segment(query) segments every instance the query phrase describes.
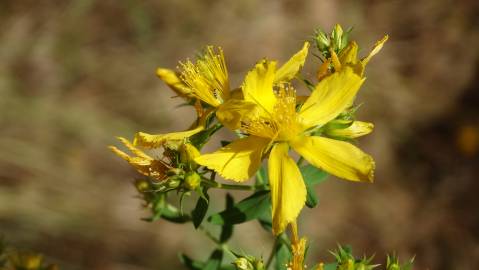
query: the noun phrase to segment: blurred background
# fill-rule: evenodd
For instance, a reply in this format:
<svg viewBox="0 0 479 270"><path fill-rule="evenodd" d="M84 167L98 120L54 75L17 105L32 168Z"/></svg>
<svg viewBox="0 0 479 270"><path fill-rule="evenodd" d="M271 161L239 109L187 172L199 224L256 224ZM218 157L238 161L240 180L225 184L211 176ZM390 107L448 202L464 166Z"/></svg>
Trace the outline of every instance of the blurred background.
<svg viewBox="0 0 479 270"><path fill-rule="evenodd" d="M355 27L351 38L358 41L363 56L386 33L390 38L383 50L367 67L367 79L358 99L363 103L358 117L375 123L375 133L360 140L360 146L375 157L377 165L375 184L358 184L331 178L318 187L320 206L303 211L301 232L311 238L310 262L332 258L327 251L336 247L336 243L351 244L357 253L376 254L376 258L383 258L386 252L397 251L403 259L416 255L416 269L479 269L479 263L479 178L479 6L479 2L472 0L305 1L291 0L196 1L178 0L143 1L125 0L82 0L62 1L0 0L0 231L13 246L40 252L64 269L181 269L176 254L181 250L196 258L207 257L212 247L206 238L196 233L191 225L175 225L164 221L149 223L139 220L150 213L143 210L132 183L135 173L128 164L112 154L105 146L118 143L113 136L119 135L131 138L136 130L157 133L187 128L194 115L191 108L176 108L181 103L154 74L158 66L174 68L179 60L193 57L198 50L209 44L222 45L234 84L240 84L247 70L261 57L284 61L300 48L316 27L330 30L335 23ZM233 247L267 257L272 241L271 237L255 222L238 227ZM314 74L318 64L311 57L303 72ZM216 199L222 206L224 194L218 193Z"/></svg>

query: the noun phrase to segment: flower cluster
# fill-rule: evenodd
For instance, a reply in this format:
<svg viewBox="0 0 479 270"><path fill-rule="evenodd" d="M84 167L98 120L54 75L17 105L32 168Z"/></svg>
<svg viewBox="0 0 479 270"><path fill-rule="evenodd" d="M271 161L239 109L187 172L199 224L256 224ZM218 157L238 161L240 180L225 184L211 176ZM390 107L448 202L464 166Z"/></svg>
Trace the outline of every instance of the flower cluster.
<svg viewBox="0 0 479 270"><path fill-rule="evenodd" d="M373 182L375 165L372 157L354 145L354 140L371 132L374 124L355 120L355 97L365 80L364 71L371 58L379 52L388 37L386 36L375 44L371 51L363 58L358 57L358 45L349 39L350 30L344 32L338 24L329 35L317 29L312 41L319 53L315 55L316 74L311 79L301 73L310 49L310 42L306 42L289 60L281 64L273 60L261 59L247 72L241 85L231 86L228 73L228 68L222 48L207 46L195 61L187 60L179 63L178 71L160 67L156 73L162 81L189 105L195 108L197 118L187 130L163 134L137 133L132 142L119 138L132 154L128 154L111 145L114 152L129 163L144 177L136 182L137 189L141 192L146 203L153 211L155 219L161 217L172 220L193 220L195 227L199 227L209 204L208 189L215 188L252 190L257 192L233 207L243 215L232 218L234 211L226 212L211 216L208 220L219 225L238 223L257 218L269 228L275 236L280 236L289 225L292 229L292 240L289 246L292 257L287 264L290 269L302 269L307 239L298 237L296 223L297 218L305 204L309 207L315 207L316 201L311 185L320 180L311 178L311 174L326 173L351 181ZM200 198L190 217L165 201L169 191L176 191L182 195L189 195L191 191L197 192ZM238 137L230 142L222 142L222 147L213 152L201 153L203 147L215 133L224 127ZM261 269L262 264L245 258L236 260L237 269ZM224 184L214 179L217 174L227 180L242 183L257 175L255 186L239 184ZM308 94L299 96L296 81L303 83ZM265 217L259 210L264 201L270 217ZM291 149L300 156L299 161L290 156ZM248 209L254 202L259 204L255 211ZM306 160L310 165L301 165Z"/></svg>
<svg viewBox="0 0 479 270"><path fill-rule="evenodd" d="M156 135L138 132L132 144L125 139L119 138L136 156L130 156L112 146L113 151L131 164L142 174L158 180L164 190L176 188L177 175L170 175L172 171L184 174L184 161L197 164L213 171L230 180L241 182L248 180L258 171L264 159L268 160L269 187L271 191L273 226L274 235L283 232L287 225L295 221L306 200L306 187L297 164L289 154L291 148L312 165L340 178L355 181L373 182L374 162L372 158L348 141L370 133L373 127L371 123L354 120L354 99L365 79L363 75L366 64L381 48L387 37L378 42L366 58L358 59L358 45L350 41L338 25L329 36L318 30L315 42L323 57L315 82L307 81L312 90L309 96L298 96L291 82L298 77L308 55L309 42L305 42L301 50L282 65L267 59L260 60L246 75L242 85L232 90L229 82L227 66L222 49L209 46L196 62L180 62L180 72L159 68L157 74L176 94L195 106L199 118L187 131ZM194 136L206 130L208 135L212 135L211 125L215 130L218 124L238 134L238 139L211 153L197 155L195 150L187 157L178 159L178 148L194 149ZM166 149L162 158L153 158L138 148L156 150L160 148ZM192 185L184 183L183 187L194 188L197 184L194 180Z"/></svg>

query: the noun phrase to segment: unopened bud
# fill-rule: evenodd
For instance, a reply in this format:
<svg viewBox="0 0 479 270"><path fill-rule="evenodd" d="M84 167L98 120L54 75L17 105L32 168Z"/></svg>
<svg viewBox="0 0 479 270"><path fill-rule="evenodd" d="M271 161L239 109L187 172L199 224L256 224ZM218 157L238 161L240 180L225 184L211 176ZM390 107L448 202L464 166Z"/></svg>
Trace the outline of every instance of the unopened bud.
<svg viewBox="0 0 479 270"><path fill-rule="evenodd" d="M185 172L182 169L178 168L172 168L167 171L167 176L176 176L181 175Z"/></svg>
<svg viewBox="0 0 479 270"><path fill-rule="evenodd" d="M264 264L262 260L257 260L255 264L255 270L265 270L265 268Z"/></svg>
<svg viewBox="0 0 479 270"><path fill-rule="evenodd" d="M332 49L339 51L346 46L344 45L346 44L342 44L343 40L343 31L342 27L338 24L336 24L331 34L331 36L333 43L333 48Z"/></svg>
<svg viewBox="0 0 479 270"><path fill-rule="evenodd" d="M194 163L194 159L199 156L200 156L200 153L196 147L189 143L186 143L182 145L180 155L180 159L182 163Z"/></svg>
<svg viewBox="0 0 479 270"><path fill-rule="evenodd" d="M149 182L146 180L143 179L139 179L135 181L135 185L136 189L140 192L145 192L149 190L150 188Z"/></svg>
<svg viewBox="0 0 479 270"><path fill-rule="evenodd" d="M354 270L354 261L352 259L348 259L347 265L347 269L350 270Z"/></svg>
<svg viewBox="0 0 479 270"><path fill-rule="evenodd" d="M330 46L330 40L326 33L323 31L318 29L316 32L314 39L316 45L321 52L327 51L329 46Z"/></svg>
<svg viewBox="0 0 479 270"><path fill-rule="evenodd" d="M355 270L366 270L368 269L364 263L361 262L357 264L355 268Z"/></svg>
<svg viewBox="0 0 479 270"><path fill-rule="evenodd" d="M171 178L168 182L168 184L167 184L169 188L173 188L174 189L178 187L181 183L181 181L179 179L175 178Z"/></svg>
<svg viewBox="0 0 479 270"><path fill-rule="evenodd" d="M190 190L194 190L199 186L201 182L201 178L199 174L195 172L190 172L186 174L185 179L185 188L189 189Z"/></svg>
<svg viewBox="0 0 479 270"><path fill-rule="evenodd" d="M182 143L181 141L175 140L168 140L164 142L164 147L169 150L178 151Z"/></svg>
<svg viewBox="0 0 479 270"><path fill-rule="evenodd" d="M237 270L253 270L253 268L251 264L246 258L242 257L234 261L234 265L235 265Z"/></svg>

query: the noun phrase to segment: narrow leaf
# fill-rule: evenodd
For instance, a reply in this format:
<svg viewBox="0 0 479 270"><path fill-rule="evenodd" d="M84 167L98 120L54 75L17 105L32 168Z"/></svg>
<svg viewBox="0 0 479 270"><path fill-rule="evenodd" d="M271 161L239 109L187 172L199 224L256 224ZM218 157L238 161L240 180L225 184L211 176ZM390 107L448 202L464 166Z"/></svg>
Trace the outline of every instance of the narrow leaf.
<svg viewBox="0 0 479 270"><path fill-rule="evenodd" d="M307 207L312 208L316 207L318 203L319 200L318 199L315 190L314 191L314 186L310 185L306 185L307 193L306 203Z"/></svg>
<svg viewBox="0 0 479 270"><path fill-rule="evenodd" d="M204 270L219 270L221 266L221 264L223 257L223 250L219 249L217 249L213 251L213 252L206 263L206 265L201 269Z"/></svg>
<svg viewBox="0 0 479 270"><path fill-rule="evenodd" d="M288 247L285 243L280 243L277 247L275 251L275 269L282 270L288 270L287 265L289 262L291 258L291 253Z"/></svg>
<svg viewBox="0 0 479 270"><path fill-rule="evenodd" d="M271 203L269 191L259 191L241 201L231 208L215 214L209 217L208 221L212 223L217 225L232 224L238 224L255 219L265 212L269 212L270 214Z"/></svg>
<svg viewBox="0 0 479 270"><path fill-rule="evenodd" d="M324 181L328 175L328 174L321 170L311 165L301 166L301 172L306 185L307 191L307 195L306 204L309 208L313 208L317 206L318 202L318 199L315 191L314 186Z"/></svg>
<svg viewBox="0 0 479 270"><path fill-rule="evenodd" d="M338 265L337 263L328 263L330 264L325 264L324 266L324 270L336 270Z"/></svg>
<svg viewBox="0 0 479 270"><path fill-rule="evenodd" d="M309 164L309 165L302 166L300 169L306 184L310 184L313 185L318 184L326 180L326 178L328 175L327 173Z"/></svg>
<svg viewBox="0 0 479 270"><path fill-rule="evenodd" d="M180 253L179 256L180 262L184 265L190 270L202 270L205 264L202 262L196 261L191 258L185 254Z"/></svg>
<svg viewBox="0 0 479 270"><path fill-rule="evenodd" d="M208 195L206 190L203 191L203 196L200 196L195 207L192 211L192 218L195 228L198 228L201 224L207 212L209 204L209 195Z"/></svg>
<svg viewBox="0 0 479 270"><path fill-rule="evenodd" d="M256 174L256 185L259 186L265 186L268 182L268 177L267 172L264 166L262 166L258 171Z"/></svg>
<svg viewBox="0 0 479 270"><path fill-rule="evenodd" d="M233 224L229 224L227 223L223 225L222 228L220 236L220 242L223 243L227 242L231 237L233 233ZM227 211L232 209L234 206L234 200L232 196L228 193L226 195L226 209Z"/></svg>

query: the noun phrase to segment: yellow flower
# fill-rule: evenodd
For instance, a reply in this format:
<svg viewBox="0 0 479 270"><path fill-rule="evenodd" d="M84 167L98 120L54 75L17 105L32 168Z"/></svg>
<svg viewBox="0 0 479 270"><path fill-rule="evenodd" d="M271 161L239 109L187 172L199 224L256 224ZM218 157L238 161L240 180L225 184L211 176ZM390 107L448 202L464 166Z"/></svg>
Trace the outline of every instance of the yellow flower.
<svg viewBox="0 0 479 270"><path fill-rule="evenodd" d="M125 160L131 165L140 173L146 176L152 177L158 180L163 180L167 178L167 172L171 167L165 162L161 160L155 159L136 147L130 142L127 139L120 137L117 138L135 155L131 156L124 152L113 146L108 147L117 155Z"/></svg>
<svg viewBox="0 0 479 270"><path fill-rule="evenodd" d="M230 88L227 68L222 49L218 47L218 52L211 46L207 46L205 54L198 59L195 64L188 60L184 63L180 63L182 69L181 78L186 85L190 88L192 95L213 107L218 107L225 100L230 97Z"/></svg>
<svg viewBox="0 0 479 270"><path fill-rule="evenodd" d="M373 123L359 121L347 120L341 120L337 119L339 120L334 120L327 124L323 134L333 138L346 139L354 139L371 133L374 127Z"/></svg>
<svg viewBox="0 0 479 270"><path fill-rule="evenodd" d="M197 101L198 122L189 129L185 131L166 134L153 135L141 132L137 133L135 137L134 144L149 148L159 147L166 140L181 140L196 134L205 128L206 121L213 112L217 111L218 120L225 126L233 130L239 128L242 116L255 109L256 105L242 102L238 94L230 90L227 68L222 49L218 48L217 53L212 46L208 46L205 53L194 64L189 60L184 63L180 63L182 70L180 77L173 71L161 68L157 70L157 75L172 89L179 95L185 97L195 97L214 108L206 111L202 111L201 104ZM304 64L310 44L306 42L301 50L294 55L280 68L273 75L275 84L292 80L300 70Z"/></svg>
<svg viewBox="0 0 479 270"><path fill-rule="evenodd" d="M243 116L248 114L261 113L260 107L258 107L259 102L256 102L256 96L264 94L262 89L266 89L262 85L263 81L257 78L260 77L267 77L270 82L275 86L283 83L290 82L299 72L304 65L310 44L306 41L301 50L295 54L285 63L278 69L274 68L269 70L265 69L261 69L258 65L257 73L250 73L248 74L242 87L242 99L230 99L217 109L216 115L220 122L230 129L235 130L240 128ZM269 95L273 93L265 93ZM264 59L262 62L266 62Z"/></svg>
<svg viewBox="0 0 479 270"><path fill-rule="evenodd" d="M295 221L305 203L306 189L301 173L296 163L289 155L290 147L313 165L341 178L353 181L373 181L374 162L372 158L350 143L314 135L315 131L335 118L351 104L364 80L348 66L322 80L300 108L296 111L296 94L294 89L286 84L278 84L276 92L273 88L276 72L276 63L271 61L261 61L248 74L242 87L245 103L253 103L258 107L244 117L241 124L241 130L249 136L235 141L213 153L203 155L195 159L197 163L214 170L224 177L236 181L244 181L250 178L261 165L262 157L269 153L268 170L272 200L273 232L277 234L281 233L289 223Z"/></svg>
<svg viewBox="0 0 479 270"><path fill-rule="evenodd" d="M209 109L205 110L199 101L195 102L195 107L198 117L198 119L185 131L175 132L163 134L149 134L144 132L140 132L136 133L133 143L133 145L148 148L156 148L160 147L167 141L183 141L184 139L194 135L204 130L208 119L215 110Z"/></svg>
<svg viewBox="0 0 479 270"><path fill-rule="evenodd" d="M193 98L193 96L191 92L191 90L180 78L178 73L172 70L164 68L158 68L156 72L157 76L163 81L179 96L183 98L188 99Z"/></svg>
<svg viewBox="0 0 479 270"><path fill-rule="evenodd" d="M337 55L335 51L331 49L330 50L331 57L324 62L320 67L317 73L319 81L330 74L329 67L332 63L335 71L340 71L344 66L348 66L352 67L356 74L362 77L364 76L364 70L366 66L372 57L378 53L382 48L384 44L388 39L388 34L381 39L382 40L377 41L370 52L366 57L362 59L358 59L357 52L358 54L358 46L356 42L352 41Z"/></svg>
<svg viewBox="0 0 479 270"><path fill-rule="evenodd" d="M168 140L182 140L198 133L205 129L207 120L214 111L216 107L220 106L224 101L230 97L230 91L228 75L226 64L224 58L223 52L220 47L217 54L212 46L208 46L205 53L194 64L189 60L184 63L180 63L182 70L181 75L169 69L161 68L157 68L157 75L161 79L176 93L180 96L186 99L196 98L195 108L199 117L191 126L188 130L184 131L165 134L157 134L155 135L142 132L138 132L135 136L134 145L150 148L160 147L162 143ZM213 107L213 109L204 110L200 100Z"/></svg>

